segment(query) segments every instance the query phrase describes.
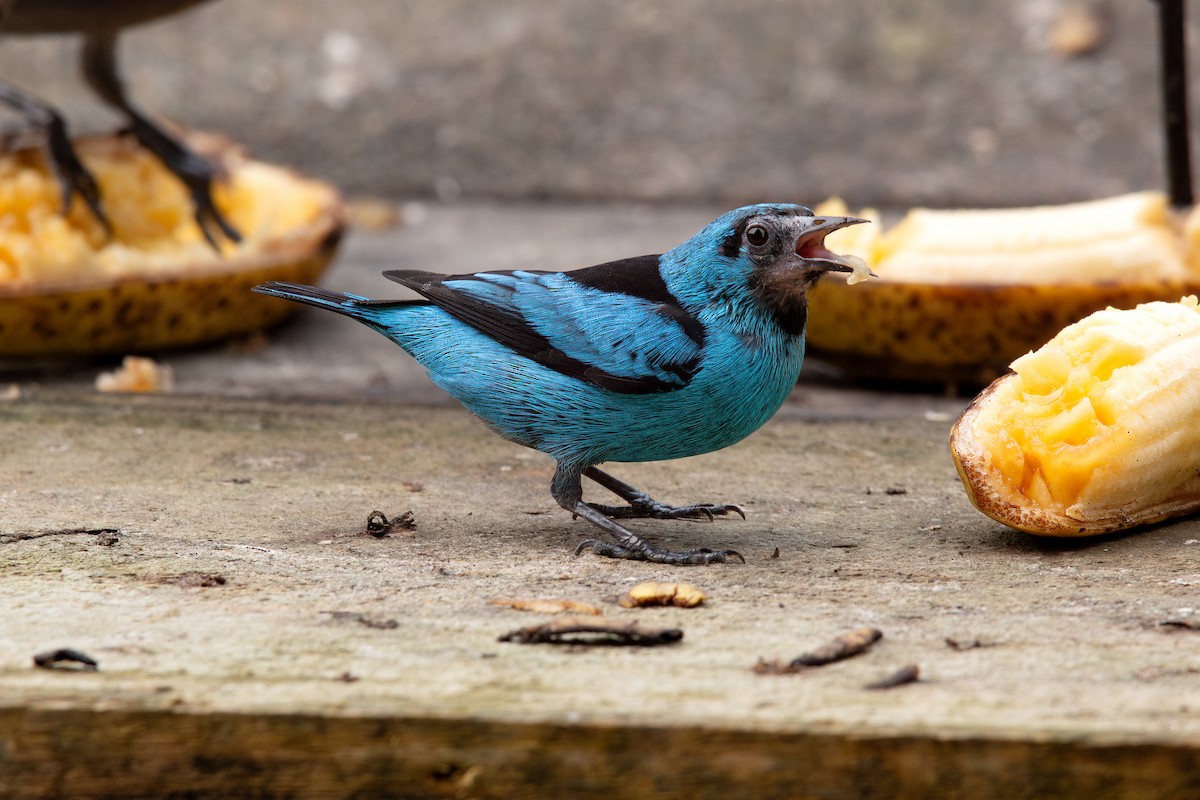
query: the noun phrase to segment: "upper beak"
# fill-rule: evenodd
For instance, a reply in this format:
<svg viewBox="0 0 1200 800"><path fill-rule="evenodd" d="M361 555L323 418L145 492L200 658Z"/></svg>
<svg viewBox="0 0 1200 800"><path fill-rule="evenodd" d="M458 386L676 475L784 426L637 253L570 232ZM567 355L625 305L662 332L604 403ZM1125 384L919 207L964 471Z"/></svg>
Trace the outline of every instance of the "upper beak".
<svg viewBox="0 0 1200 800"><path fill-rule="evenodd" d="M814 262L812 266L823 271L844 272L855 272L856 257L836 254L824 246L824 238L834 230L856 224L870 222L866 219L853 217L840 217L826 216L813 220L813 225L797 240L796 253L807 262ZM871 271L869 275L876 276Z"/></svg>

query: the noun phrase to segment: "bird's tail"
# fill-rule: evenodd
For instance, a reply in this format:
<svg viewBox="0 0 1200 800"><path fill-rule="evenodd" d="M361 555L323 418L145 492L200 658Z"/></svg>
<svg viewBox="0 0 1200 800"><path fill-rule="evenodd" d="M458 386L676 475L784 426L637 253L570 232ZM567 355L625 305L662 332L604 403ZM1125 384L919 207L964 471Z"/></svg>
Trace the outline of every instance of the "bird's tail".
<svg viewBox="0 0 1200 800"><path fill-rule="evenodd" d="M401 306L416 305L423 305L425 301L382 301L347 293L334 292L311 286L277 281L272 281L253 287L253 292L298 302L329 310L352 317L368 324L375 323L382 313Z"/></svg>

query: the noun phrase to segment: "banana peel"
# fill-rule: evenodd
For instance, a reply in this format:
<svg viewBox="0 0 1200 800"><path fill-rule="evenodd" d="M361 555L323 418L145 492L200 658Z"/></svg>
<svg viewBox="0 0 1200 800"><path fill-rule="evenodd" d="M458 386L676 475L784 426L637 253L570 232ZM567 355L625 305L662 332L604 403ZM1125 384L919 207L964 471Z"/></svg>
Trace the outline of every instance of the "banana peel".
<svg viewBox="0 0 1200 800"><path fill-rule="evenodd" d="M924 382L940 380L985 385L1008 370L1008 364L1018 356L1045 343L1063 327L1105 307L1127 308L1146 302L1200 292L1200 280L1069 286L1037 285L1014 286L893 283L884 276L850 288L828 277L811 292L807 339L812 354L837 366L852 377Z"/></svg>
<svg viewBox="0 0 1200 800"><path fill-rule="evenodd" d="M852 288L832 274L811 291L807 338L811 352L852 377L912 381L947 381L984 385L1008 371L1010 361L1050 340L1061 328L1108 306L1127 309L1152 300L1171 300L1200 291L1200 265L1193 242L1200 242L1200 219L1193 214L1182 224L1169 211L1165 196L1150 191L1085 203L1022 209L963 211L915 210L893 229L882 233L878 224L851 229L860 239L828 237L830 249L862 256L879 277ZM835 200L817 207L817 214L845 213L845 204ZM878 223L879 215L869 209L861 214ZM857 233L874 227L872 234Z"/></svg>
<svg viewBox="0 0 1200 800"><path fill-rule="evenodd" d="M251 160L228 141L214 137L200 138L198 147L220 164L227 177L213 188L216 205L244 235L242 244L223 243L221 252L212 251L193 220L190 199L182 185L149 155L124 136L78 139L76 149L96 177L114 232L111 237L78 201L65 217L61 212L58 188L38 150L20 150L0 156L0 357L81 356L157 350L208 343L256 331L280 322L293 310L249 290L269 279L313 284L332 260L345 227L343 202L334 188L278 167Z"/></svg>

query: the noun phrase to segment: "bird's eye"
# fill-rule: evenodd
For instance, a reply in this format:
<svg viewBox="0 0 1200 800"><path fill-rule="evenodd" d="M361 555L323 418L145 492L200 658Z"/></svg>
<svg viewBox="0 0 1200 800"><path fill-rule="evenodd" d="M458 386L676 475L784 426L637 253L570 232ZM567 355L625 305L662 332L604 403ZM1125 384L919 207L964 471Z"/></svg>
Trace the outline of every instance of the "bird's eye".
<svg viewBox="0 0 1200 800"><path fill-rule="evenodd" d="M748 227L745 234L746 240L751 246L762 246L768 241L769 235L765 227L756 224Z"/></svg>

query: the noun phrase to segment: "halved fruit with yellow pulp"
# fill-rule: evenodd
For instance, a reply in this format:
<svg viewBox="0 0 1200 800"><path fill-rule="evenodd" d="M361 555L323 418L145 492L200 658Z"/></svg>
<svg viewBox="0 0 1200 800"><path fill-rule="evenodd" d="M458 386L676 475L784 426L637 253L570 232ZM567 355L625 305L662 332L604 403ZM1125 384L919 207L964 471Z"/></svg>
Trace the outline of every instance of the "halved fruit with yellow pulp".
<svg viewBox="0 0 1200 800"><path fill-rule="evenodd" d="M1072 204L1012 209L941 210L913 209L895 227L882 231L877 212L859 212L877 223L834 232L826 240L833 250L862 256L880 279L849 289L837 274L826 277L811 293L807 338L814 354L854 376L922 380L964 381L982 386L1006 371L1006 365L1021 354L1042 345L1065 326L1109 305L1125 309L1151 300L1171 300L1200 291L1200 217L1195 211L1180 221L1160 192L1142 192ZM844 202L832 201L817 208L818 213L846 214Z"/></svg>
<svg viewBox="0 0 1200 800"><path fill-rule="evenodd" d="M995 382L966 409L950 433L951 452L972 502L987 515L1007 525L1031 533L1056 536L1081 536L1120 530L1194 512L1200 508L1200 324L1200 309L1194 295L1175 303L1150 302L1129 310L1105 309L1065 328L1043 347L1012 362L1013 372Z"/></svg>
<svg viewBox="0 0 1200 800"><path fill-rule="evenodd" d="M142 351L209 342L260 329L281 320L290 309L249 290L267 279L313 283L331 260L344 228L342 200L332 187L275 166L249 160L234 145L214 137L190 141L220 164L227 177L214 185L215 205L243 236L242 243L222 242L220 254L206 242L194 220L191 199L181 182L129 138L116 136L77 140L76 151L98 180L102 202L113 229L111 238L78 198L66 216L62 214L60 189L38 150L22 150L0 156L0 356L74 355Z"/></svg>

